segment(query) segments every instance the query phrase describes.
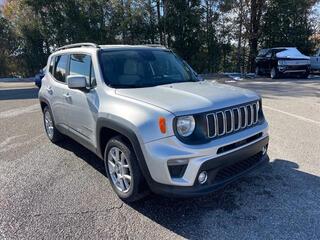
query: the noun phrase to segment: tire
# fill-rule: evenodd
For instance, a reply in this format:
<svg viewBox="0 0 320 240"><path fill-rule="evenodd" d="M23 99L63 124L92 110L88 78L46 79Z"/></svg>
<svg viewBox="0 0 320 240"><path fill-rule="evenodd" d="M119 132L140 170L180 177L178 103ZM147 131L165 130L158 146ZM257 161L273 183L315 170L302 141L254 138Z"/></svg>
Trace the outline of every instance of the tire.
<svg viewBox="0 0 320 240"><path fill-rule="evenodd" d="M46 106L43 111L43 118L44 126L47 136L51 142L56 143L63 139L63 136L58 130L55 126L55 125L52 115L53 117L51 110L48 106Z"/></svg>
<svg viewBox="0 0 320 240"><path fill-rule="evenodd" d="M146 194L146 185L144 177L143 177L135 154L130 144L126 143L119 135L115 137L110 139L106 146L104 154L104 160L106 172L110 183L113 189L120 199L121 199L125 202L132 202L142 199Z"/></svg>
<svg viewBox="0 0 320 240"><path fill-rule="evenodd" d="M276 67L273 67L271 70L270 75L271 79L275 79L279 78L279 73Z"/></svg>
<svg viewBox="0 0 320 240"><path fill-rule="evenodd" d="M307 78L308 78L308 77L310 73L311 72L307 71L306 72L300 75L300 78L304 79Z"/></svg>

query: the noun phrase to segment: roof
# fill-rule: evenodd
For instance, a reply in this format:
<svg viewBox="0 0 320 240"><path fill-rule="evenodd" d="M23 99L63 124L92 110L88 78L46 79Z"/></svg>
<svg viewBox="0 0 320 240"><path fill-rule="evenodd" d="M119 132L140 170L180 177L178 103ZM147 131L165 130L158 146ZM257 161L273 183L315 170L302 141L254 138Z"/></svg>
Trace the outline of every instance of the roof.
<svg viewBox="0 0 320 240"><path fill-rule="evenodd" d="M152 48L156 48L165 49L167 48L163 46L158 44L154 44L138 45L100 45L93 43L87 42L83 42L85 43L78 43L66 45L61 47L57 48L57 51L72 49L79 48L84 49L82 48L107 49L131 49Z"/></svg>

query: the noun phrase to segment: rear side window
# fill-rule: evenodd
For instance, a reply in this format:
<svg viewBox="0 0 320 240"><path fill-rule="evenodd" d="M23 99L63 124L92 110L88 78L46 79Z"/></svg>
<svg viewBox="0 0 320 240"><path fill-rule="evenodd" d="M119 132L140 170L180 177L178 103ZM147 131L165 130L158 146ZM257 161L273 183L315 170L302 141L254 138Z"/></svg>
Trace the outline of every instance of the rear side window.
<svg viewBox="0 0 320 240"><path fill-rule="evenodd" d="M70 63L70 75L81 75L86 77L87 82L87 86L89 86L91 87L96 85L95 77L92 66L91 56L84 54L71 54Z"/></svg>
<svg viewBox="0 0 320 240"><path fill-rule="evenodd" d="M55 79L61 82L65 82L66 80L66 71L67 67L68 55L62 55L60 56L56 56L55 59L54 75Z"/></svg>

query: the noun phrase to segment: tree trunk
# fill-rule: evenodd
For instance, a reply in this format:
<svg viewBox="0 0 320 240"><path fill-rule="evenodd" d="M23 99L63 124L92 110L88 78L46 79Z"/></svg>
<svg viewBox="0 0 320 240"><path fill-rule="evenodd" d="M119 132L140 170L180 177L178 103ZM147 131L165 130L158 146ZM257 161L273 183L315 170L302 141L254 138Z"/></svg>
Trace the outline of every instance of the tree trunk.
<svg viewBox="0 0 320 240"><path fill-rule="evenodd" d="M161 45L164 45L163 36L163 32L161 19L160 6L160 0L158 0L156 1L157 13L158 29L159 32L160 42Z"/></svg>
<svg viewBox="0 0 320 240"><path fill-rule="evenodd" d="M239 2L239 30L237 52L237 69L240 73L241 71L241 55L242 41L242 37L243 19L243 1L241 0Z"/></svg>
<svg viewBox="0 0 320 240"><path fill-rule="evenodd" d="M263 3L263 0L251 0L251 6L250 27L249 48L250 48L249 53L249 59L248 70L252 72L256 71L255 70L255 58L257 54L258 50L258 45L259 33L260 29Z"/></svg>

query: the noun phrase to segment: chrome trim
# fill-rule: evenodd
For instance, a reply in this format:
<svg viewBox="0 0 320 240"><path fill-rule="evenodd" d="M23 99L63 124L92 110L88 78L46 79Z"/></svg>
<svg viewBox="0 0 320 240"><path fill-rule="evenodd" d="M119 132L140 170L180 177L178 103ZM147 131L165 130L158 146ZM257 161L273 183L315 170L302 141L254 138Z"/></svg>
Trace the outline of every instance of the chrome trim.
<svg viewBox="0 0 320 240"><path fill-rule="evenodd" d="M246 105L247 115L247 125L248 127L252 125L253 119L252 120L253 115L252 112L253 112L251 103L250 105ZM251 117L250 120L251 118L250 124L249 121L249 113ZM250 108L250 112L248 112L248 106Z"/></svg>
<svg viewBox="0 0 320 240"><path fill-rule="evenodd" d="M217 130L218 125L217 121L217 117L215 113L211 113L206 115L207 125L207 133L209 138L211 138L216 137L218 133L218 128ZM209 128L209 121L208 116L209 116L211 115L213 116L214 124L213 122L215 129L214 128L215 132L214 135L210 135Z"/></svg>
<svg viewBox="0 0 320 240"><path fill-rule="evenodd" d="M257 105L256 106L256 121L254 123L255 125L258 121L259 115L259 103L258 102L253 104Z"/></svg>
<svg viewBox="0 0 320 240"><path fill-rule="evenodd" d="M219 133L219 128L217 128L217 135L220 136L224 135L226 133L225 124L225 116L223 111L220 111L216 113L217 118L216 123L217 121L217 127L219 127L218 124L218 114L220 113L222 114L223 128L223 132L221 133Z"/></svg>
<svg viewBox="0 0 320 240"><path fill-rule="evenodd" d="M252 126L258 122L259 104L258 102L254 102L249 104L231 108L220 111L214 113L210 113L206 115L207 125L207 137L212 138L232 133L238 131L238 130L247 128L251 126ZM209 122L209 116L213 116L214 126L215 130L214 135L210 135ZM220 113L222 116L223 128L223 132L219 134L219 131L218 116ZM229 112L231 117L231 128L228 132L227 130L227 112ZM235 128L235 116L234 111L237 111L238 117L238 128ZM243 122L242 121L241 111L242 107L244 111L244 126L242 126ZM251 117L251 121L249 123L249 113ZM256 107L256 111L254 111L254 106ZM254 121L254 117L256 117L256 121Z"/></svg>
<svg viewBox="0 0 320 240"><path fill-rule="evenodd" d="M241 129L245 128L247 123L246 116L247 115L246 111L246 107L244 106L242 106L238 109L240 109L241 119ZM244 111L244 124L242 127L242 116L241 111L242 107Z"/></svg>
<svg viewBox="0 0 320 240"><path fill-rule="evenodd" d="M229 109L225 111L226 123L225 125L226 127L226 133L229 133L233 131L233 120L234 122L233 116L233 112ZM230 112L230 116L231 120L230 118L231 127L229 131L228 132L227 126L227 121L228 123L227 119L228 121L227 116L226 112L227 114L227 112Z"/></svg>
<svg viewBox="0 0 320 240"><path fill-rule="evenodd" d="M235 131L238 131L241 127L241 121L240 112L240 108L234 108L231 110L236 109L238 113L238 128L234 128Z"/></svg>

